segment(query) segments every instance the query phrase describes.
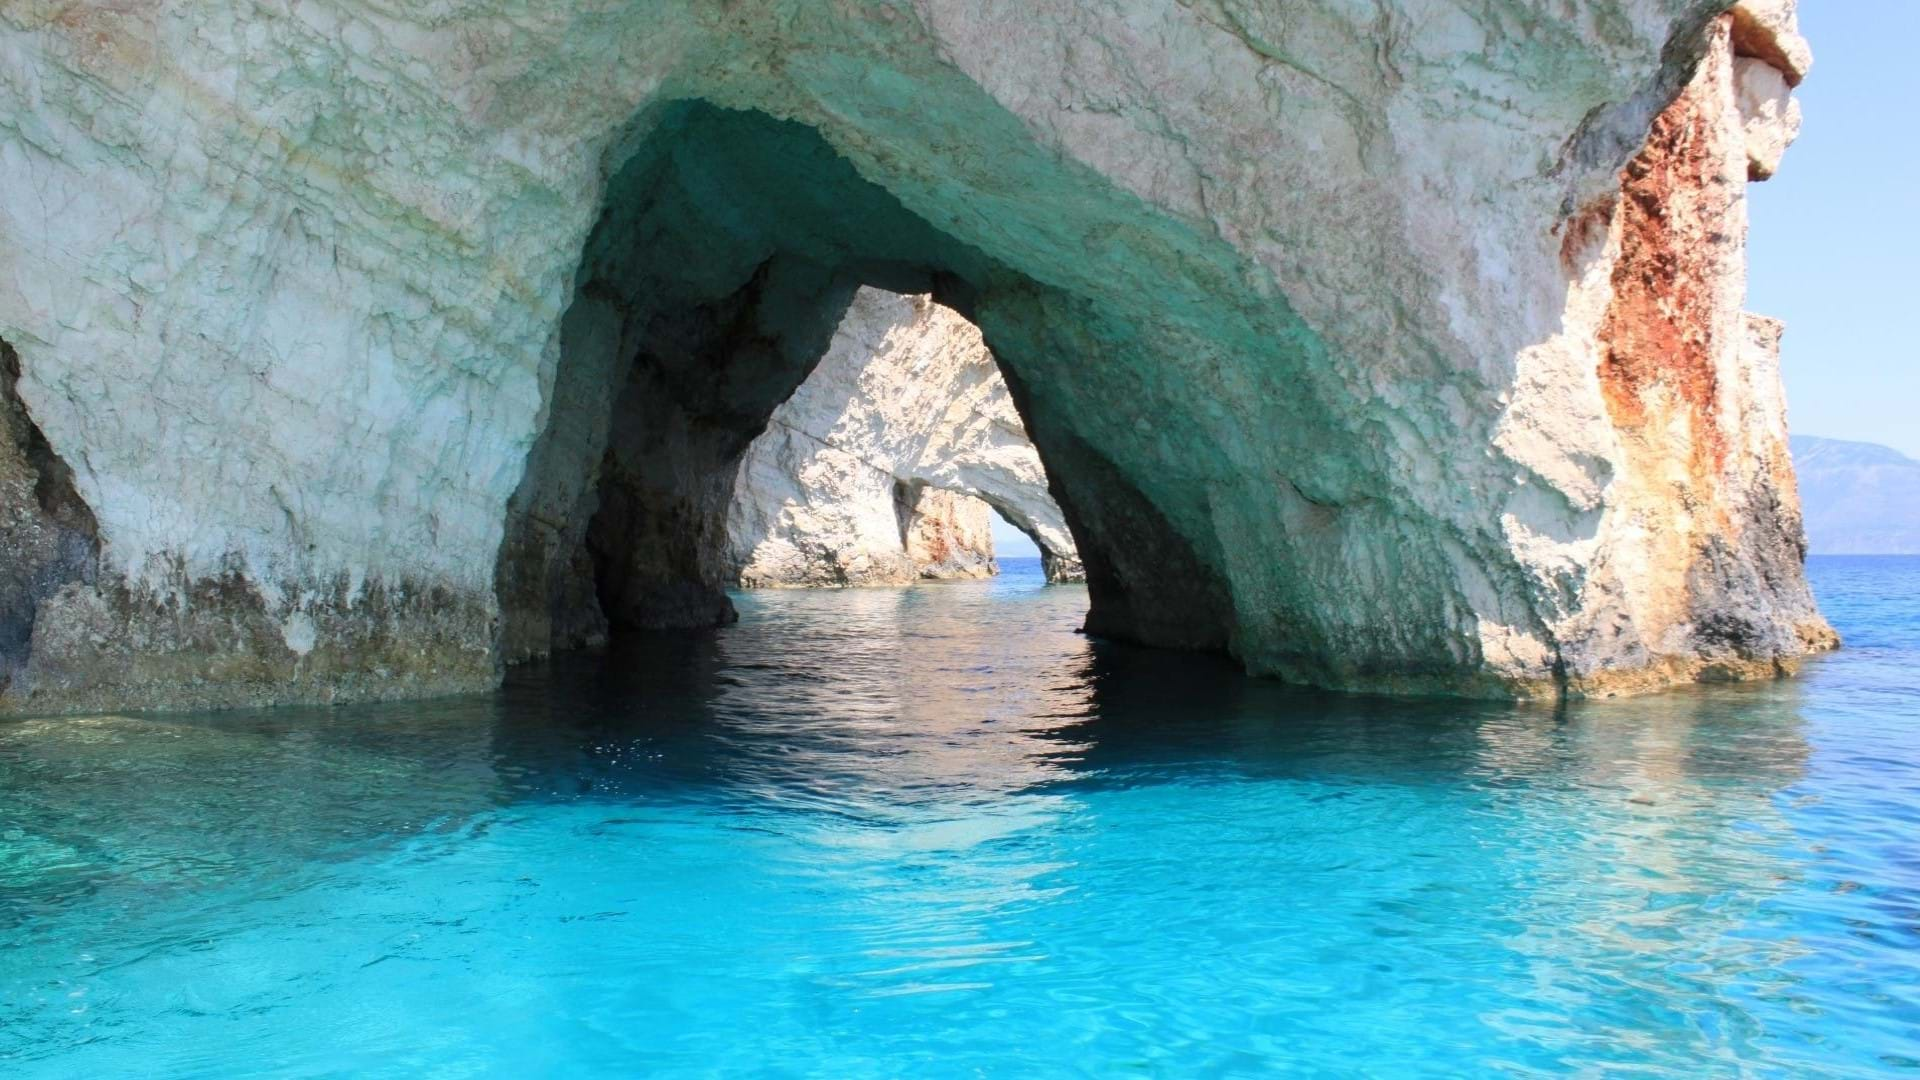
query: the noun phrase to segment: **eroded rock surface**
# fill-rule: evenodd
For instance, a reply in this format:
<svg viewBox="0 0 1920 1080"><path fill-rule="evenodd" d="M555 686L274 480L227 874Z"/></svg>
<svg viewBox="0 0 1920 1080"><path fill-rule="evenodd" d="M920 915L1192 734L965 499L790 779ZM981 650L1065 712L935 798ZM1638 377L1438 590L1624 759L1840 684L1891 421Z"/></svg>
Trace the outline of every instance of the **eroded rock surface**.
<svg viewBox="0 0 1920 1080"><path fill-rule="evenodd" d="M1034 538L1051 580L1076 580L1083 575L1062 512L1048 493L1046 474L980 332L961 315L926 298L863 288L856 296L819 365L791 398L779 407L743 459L727 523L730 548L741 584L750 587L905 583L924 578L983 577L994 573L989 506Z"/></svg>
<svg viewBox="0 0 1920 1080"><path fill-rule="evenodd" d="M5 342L0 340L0 694L5 694L27 664L40 607L69 585L83 590L93 583L98 558L97 529L91 513L72 488L70 469L53 453L17 395L18 357Z"/></svg>
<svg viewBox="0 0 1920 1080"><path fill-rule="evenodd" d="M1095 631L1163 645L1228 649L1252 671L1337 687L1517 695L1602 692L1781 671L1833 640L1809 598L1777 380L1742 319L1744 182L1771 169L1808 56L1786 0L1522 0L1512 3L997 0L612 4L323 0L27 0L0 6L0 335L18 354L17 404L94 520L60 533L0 463L6 519L79 539L85 557L31 555L31 609L10 598L9 710L432 694L493 685L500 664L627 628L704 624L728 618L726 516L742 455L817 360L858 287L932 293L982 327L1081 547Z"/></svg>
<svg viewBox="0 0 1920 1080"><path fill-rule="evenodd" d="M919 579L946 580L990 577L999 571L993 556L990 506L984 500L952 491L928 487L919 488L916 495L910 485L903 490L910 497L901 499L906 521L905 550L910 565Z"/></svg>

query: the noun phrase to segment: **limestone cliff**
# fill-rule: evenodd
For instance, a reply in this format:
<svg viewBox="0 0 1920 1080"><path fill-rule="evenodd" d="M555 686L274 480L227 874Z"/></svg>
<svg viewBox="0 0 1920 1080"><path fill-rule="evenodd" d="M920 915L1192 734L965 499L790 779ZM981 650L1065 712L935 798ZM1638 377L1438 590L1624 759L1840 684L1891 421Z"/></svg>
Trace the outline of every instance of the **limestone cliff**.
<svg viewBox="0 0 1920 1080"><path fill-rule="evenodd" d="M347 0L19 0L0 6L0 335L18 358L7 399L15 455L4 459L6 709L328 700L486 688L502 663L625 628L706 625L728 618L726 514L746 449L817 362L859 286L933 295L982 328L1081 548L1096 632L1164 645L1229 650L1252 671L1337 687L1514 695L1595 693L1780 671L1833 640L1810 600L1771 336L1742 316L1745 180L1771 172L1797 118L1788 93L1808 61L1784 0L1500 0L1256 3L1245 0L769 0L757 4Z"/></svg>
<svg viewBox="0 0 1920 1080"><path fill-rule="evenodd" d="M855 297L822 360L791 398L774 411L766 432L754 440L743 459L727 521L730 548L740 581L745 586L896 584L927 578L982 577L993 573L989 506L1035 539L1051 580L1074 580L1081 576L1077 554L1060 509L1048 493L1044 470L978 328L932 300L864 288Z"/></svg>

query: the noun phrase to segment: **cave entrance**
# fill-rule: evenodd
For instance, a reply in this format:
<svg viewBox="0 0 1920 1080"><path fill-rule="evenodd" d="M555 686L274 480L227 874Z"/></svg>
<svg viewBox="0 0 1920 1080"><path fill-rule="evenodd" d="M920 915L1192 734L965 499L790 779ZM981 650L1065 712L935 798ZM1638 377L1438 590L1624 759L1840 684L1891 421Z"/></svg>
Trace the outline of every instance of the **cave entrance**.
<svg viewBox="0 0 1920 1080"><path fill-rule="evenodd" d="M1151 636L1218 648L1226 620L1220 589L1137 489L1044 409L1036 410L1021 375L1030 358L1074 347L1050 335L1079 301L955 240L862 177L810 127L685 100L658 108L636 122L577 271L573 303L562 319L551 393L520 487L510 502L497 578L502 614L501 654L509 663L596 641L610 630L713 626L734 618L725 590L739 579L727 529L743 458L773 416L813 372L864 289L898 303L934 304L985 330L1008 396L1037 449L1087 571L1091 629L1103 610L1132 630L1144 611L1167 627L1169 611L1191 624ZM1010 501L997 500L1003 514L1021 513Z"/></svg>
<svg viewBox="0 0 1920 1080"><path fill-rule="evenodd" d="M1032 535L1006 519L1001 513L989 507L991 515L990 527L996 559L1008 561L1037 561L1043 558L1042 549Z"/></svg>
<svg viewBox="0 0 1920 1080"><path fill-rule="evenodd" d="M821 360L799 388L778 408L742 458L726 523L730 579L743 587L888 585L988 577L997 572L994 535L995 518L1014 523L1053 581L1080 580L1078 552L1038 454L978 327L929 296L907 296L863 286L856 294Z"/></svg>

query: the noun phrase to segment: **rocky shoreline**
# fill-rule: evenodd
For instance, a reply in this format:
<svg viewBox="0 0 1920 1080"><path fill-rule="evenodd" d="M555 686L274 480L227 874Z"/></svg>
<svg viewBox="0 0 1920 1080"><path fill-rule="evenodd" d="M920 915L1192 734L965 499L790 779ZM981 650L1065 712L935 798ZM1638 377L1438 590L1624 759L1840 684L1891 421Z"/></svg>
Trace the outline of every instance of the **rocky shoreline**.
<svg viewBox="0 0 1920 1080"><path fill-rule="evenodd" d="M1836 642L1811 597L1778 371L1779 324L1745 313L1745 184L1772 174L1799 124L1791 93L1811 63L1788 0L1602 0L1477 19L1404 5L1080 2L701 5L305 3L284 14L234 0L83 1L0 10L0 552L0 713L358 700L485 690L515 663L619 633L724 624L740 568L728 521L749 449L821 360L861 287L930 297L980 329L1085 570L1092 632L1159 646L1227 651L1252 673L1353 690L1558 698L1780 674Z"/></svg>

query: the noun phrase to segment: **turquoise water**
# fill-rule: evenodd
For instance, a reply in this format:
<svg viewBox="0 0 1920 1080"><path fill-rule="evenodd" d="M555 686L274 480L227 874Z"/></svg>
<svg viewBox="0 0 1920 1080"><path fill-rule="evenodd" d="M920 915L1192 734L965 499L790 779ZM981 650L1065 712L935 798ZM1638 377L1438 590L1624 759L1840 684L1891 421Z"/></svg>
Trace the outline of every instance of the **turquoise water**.
<svg viewBox="0 0 1920 1080"><path fill-rule="evenodd" d="M1365 1074L1868 1075L1920 1071L1920 560L1822 559L1812 569L1824 606L1852 646L1798 680L1548 711L1315 695L1241 678L1218 662L1109 647L1075 634L1085 591L1044 587L1030 564L989 583L744 596L742 623L715 635L649 640L605 659L517 677L498 697L423 706L0 723L0 1072L9 1075L668 1075L917 1076Z"/></svg>

